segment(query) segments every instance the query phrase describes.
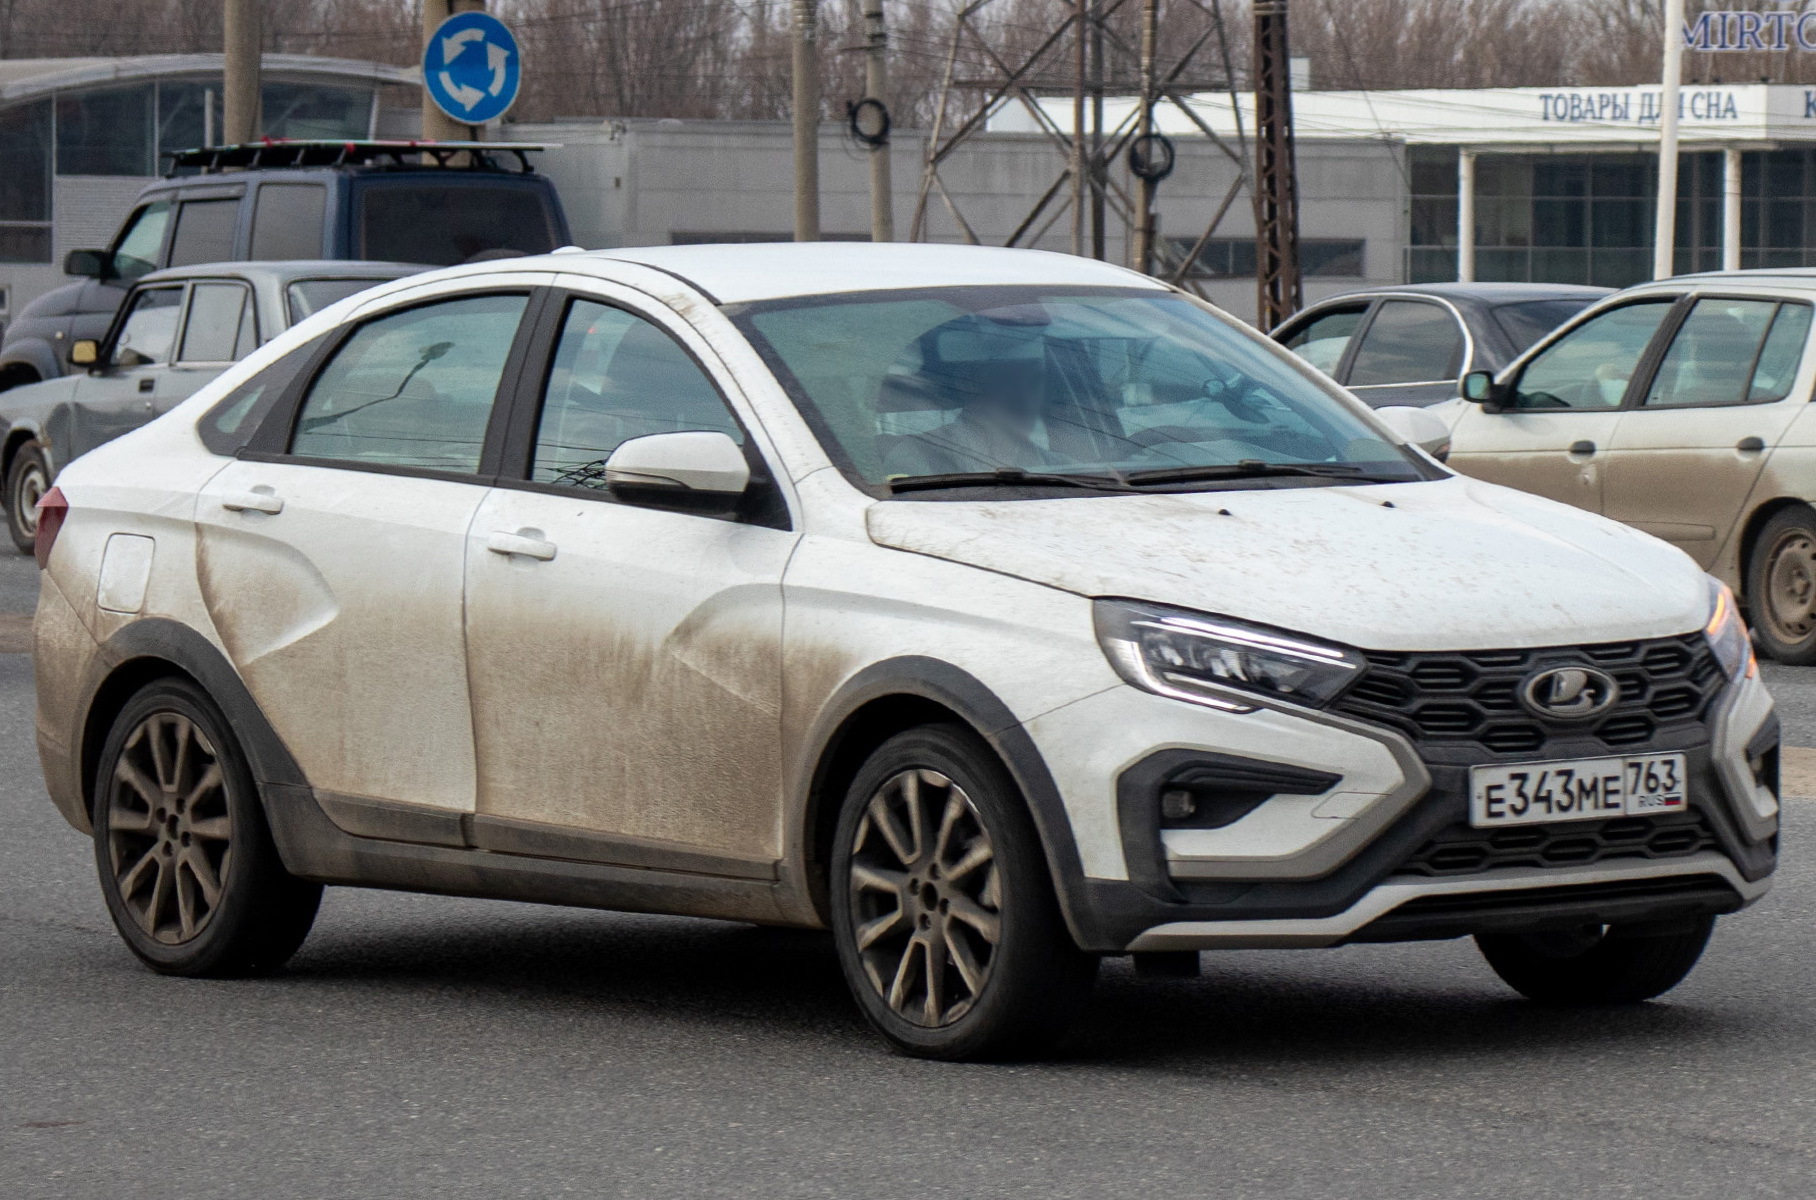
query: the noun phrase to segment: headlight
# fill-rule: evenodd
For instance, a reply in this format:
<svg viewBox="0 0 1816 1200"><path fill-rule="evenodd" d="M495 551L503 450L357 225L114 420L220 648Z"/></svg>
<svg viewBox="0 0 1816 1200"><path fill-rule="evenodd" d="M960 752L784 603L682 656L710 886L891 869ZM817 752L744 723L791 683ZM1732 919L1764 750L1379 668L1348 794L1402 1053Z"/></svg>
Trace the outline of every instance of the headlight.
<svg viewBox="0 0 1816 1200"><path fill-rule="evenodd" d="M1251 712L1258 706L1242 701L1243 694L1265 696L1311 707L1323 707L1343 691L1366 665L1359 652L1279 631L1208 615L1136 602L1099 599L1094 606L1098 637L1112 665L1127 682L1144 690L1230 712Z"/></svg>
<svg viewBox="0 0 1816 1200"><path fill-rule="evenodd" d="M1757 667L1748 630L1738 611L1732 592L1726 585L1711 577L1709 581L1711 614L1704 631L1713 652L1729 678L1756 674Z"/></svg>

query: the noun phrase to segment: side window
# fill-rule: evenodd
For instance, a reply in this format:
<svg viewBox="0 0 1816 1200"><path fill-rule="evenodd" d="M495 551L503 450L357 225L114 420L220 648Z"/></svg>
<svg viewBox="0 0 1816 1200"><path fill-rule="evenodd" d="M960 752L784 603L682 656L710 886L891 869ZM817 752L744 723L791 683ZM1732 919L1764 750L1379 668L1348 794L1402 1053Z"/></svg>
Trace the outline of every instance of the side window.
<svg viewBox="0 0 1816 1200"><path fill-rule="evenodd" d="M170 202L159 200L140 208L131 216L114 250L113 267L116 276L128 282L134 281L155 268L170 216Z"/></svg>
<svg viewBox="0 0 1816 1200"><path fill-rule="evenodd" d="M1809 326L1811 309L1805 305L1779 305L1776 301L1706 298L1698 300L1676 333L1644 400L1648 408L1724 405L1781 399L1786 395L1795 374Z"/></svg>
<svg viewBox="0 0 1816 1200"><path fill-rule="evenodd" d="M658 433L701 430L725 432L742 444L743 432L709 378L679 344L656 325L621 310L578 299L569 308L546 382L531 477L532 481L604 490L604 463L618 445L629 439Z"/></svg>
<svg viewBox="0 0 1816 1200"><path fill-rule="evenodd" d="M112 365L124 367L168 363L171 359L184 289L180 286L145 288L133 296L130 309L115 340L111 360Z"/></svg>
<svg viewBox="0 0 1816 1200"><path fill-rule="evenodd" d="M1366 303L1324 313L1290 333L1282 343L1319 370L1334 375L1367 310Z"/></svg>
<svg viewBox="0 0 1816 1200"><path fill-rule="evenodd" d="M299 456L470 473L476 472L492 407L526 301L522 295L490 295L446 300L376 318L353 332L311 384L298 417L290 451Z"/></svg>
<svg viewBox="0 0 1816 1200"><path fill-rule="evenodd" d="M313 184L264 184L257 190L251 238L250 259L258 261L313 259L321 257L326 195L326 188Z"/></svg>
<svg viewBox="0 0 1816 1200"><path fill-rule="evenodd" d="M324 334L279 359L235 389L219 402L198 422L197 431L205 446L215 454L233 456L249 444L265 418L291 383L313 358L328 335Z"/></svg>
<svg viewBox="0 0 1816 1200"><path fill-rule="evenodd" d="M233 260L234 233L239 207L239 199L185 201L180 206L171 245L169 266L183 266Z"/></svg>
<svg viewBox="0 0 1816 1200"><path fill-rule="evenodd" d="M1511 407L1519 409L1608 409L1620 406L1629 382L1672 305L1671 297L1619 307L1596 315L1538 353L1525 367L1516 384Z"/></svg>
<svg viewBox="0 0 1816 1200"><path fill-rule="evenodd" d="M1416 301L1390 300L1383 302L1363 336L1346 381L1350 387L1440 381L1455 378L1459 372L1464 345L1463 332L1456 318L1441 305Z"/></svg>
<svg viewBox="0 0 1816 1200"><path fill-rule="evenodd" d="M238 282L197 282L192 286L181 344L177 357L178 362L220 363L236 361L256 345L256 335L249 336L252 304L249 289Z"/></svg>

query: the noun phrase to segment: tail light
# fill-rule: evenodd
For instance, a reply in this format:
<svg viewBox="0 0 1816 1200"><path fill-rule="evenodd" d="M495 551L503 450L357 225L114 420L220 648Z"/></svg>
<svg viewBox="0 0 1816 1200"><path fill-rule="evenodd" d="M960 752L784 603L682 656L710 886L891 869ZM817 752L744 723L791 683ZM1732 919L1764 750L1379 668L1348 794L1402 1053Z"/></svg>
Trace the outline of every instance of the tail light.
<svg viewBox="0 0 1816 1200"><path fill-rule="evenodd" d="M59 488L52 486L41 498L36 506L37 522L34 539L34 552L37 563L41 570L47 567L56 540L63 525L69 505L66 498Z"/></svg>

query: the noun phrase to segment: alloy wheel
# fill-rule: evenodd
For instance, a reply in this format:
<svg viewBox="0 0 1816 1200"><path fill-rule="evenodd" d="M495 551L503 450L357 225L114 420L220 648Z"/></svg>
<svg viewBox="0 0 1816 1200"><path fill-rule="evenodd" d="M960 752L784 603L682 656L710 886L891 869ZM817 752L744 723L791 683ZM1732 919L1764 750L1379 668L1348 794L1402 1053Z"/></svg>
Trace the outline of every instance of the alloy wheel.
<svg viewBox="0 0 1816 1200"><path fill-rule="evenodd" d="M182 944L201 933L220 905L231 849L232 824L223 770L213 746L194 722L172 711L148 714L126 739L107 787L106 831L109 863L121 903L147 936L166 945Z"/></svg>
<svg viewBox="0 0 1816 1200"><path fill-rule="evenodd" d="M1803 530L1789 529L1770 547L1765 563L1766 597L1765 614L1775 633L1786 642L1802 642L1816 627L1816 542Z"/></svg>
<svg viewBox="0 0 1816 1200"><path fill-rule="evenodd" d="M909 769L889 777L870 797L854 838L849 881L856 946L870 984L896 1014L915 1025L940 1028L960 1020L975 1006L989 980L1001 934L1003 896L994 843L970 797L951 778L930 769Z"/></svg>

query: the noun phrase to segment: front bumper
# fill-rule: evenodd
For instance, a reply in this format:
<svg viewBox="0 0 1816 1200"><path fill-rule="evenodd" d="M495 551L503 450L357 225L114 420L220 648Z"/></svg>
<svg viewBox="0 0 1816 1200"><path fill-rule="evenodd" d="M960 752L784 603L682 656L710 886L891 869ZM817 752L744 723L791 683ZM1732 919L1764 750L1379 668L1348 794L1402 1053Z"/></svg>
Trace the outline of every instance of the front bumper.
<svg viewBox="0 0 1816 1200"><path fill-rule="evenodd" d="M1468 756L1416 743L1391 728L1334 714L1262 712L1230 718L1123 688L1033 722L1037 743L1062 732L1062 747L1094 746L1086 763L1064 748L1051 761L1080 837L1087 875L1065 899L1080 944L1097 951L1196 949L1229 946L1318 946L1540 928L1549 924L1626 923L1737 911L1764 894L1777 861L1776 727L1770 696L1756 678L1721 688L1699 720L1658 730L1645 752L1683 751L1692 780L1691 809L1672 822L1639 818L1538 827L1556 832L1535 850L1457 854L1458 848L1485 836L1468 828ZM1225 828L1164 830L1157 825L1156 781L1197 751L1343 778L1320 795L1277 794ZM1589 757L1609 750L1557 740L1545 748L1544 758ZM1089 802L1106 775L1120 787L1109 804ZM1114 828L1115 862L1103 852ZM1117 744L1126 757L1111 766ZM1128 756L1137 739L1146 750ZM1094 782L1078 777L1090 765Z"/></svg>

